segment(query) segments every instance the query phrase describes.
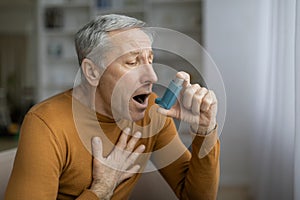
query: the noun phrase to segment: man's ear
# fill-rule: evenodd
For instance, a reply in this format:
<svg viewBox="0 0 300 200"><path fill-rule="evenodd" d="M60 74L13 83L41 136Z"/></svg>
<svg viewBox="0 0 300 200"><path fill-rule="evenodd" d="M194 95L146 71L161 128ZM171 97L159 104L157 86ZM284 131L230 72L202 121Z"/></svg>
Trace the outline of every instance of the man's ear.
<svg viewBox="0 0 300 200"><path fill-rule="evenodd" d="M100 79L100 74L99 70L100 70L98 66L97 66L90 60L86 58L84 58L81 65L82 70L84 75L86 79L89 83L91 85L95 87L97 87Z"/></svg>

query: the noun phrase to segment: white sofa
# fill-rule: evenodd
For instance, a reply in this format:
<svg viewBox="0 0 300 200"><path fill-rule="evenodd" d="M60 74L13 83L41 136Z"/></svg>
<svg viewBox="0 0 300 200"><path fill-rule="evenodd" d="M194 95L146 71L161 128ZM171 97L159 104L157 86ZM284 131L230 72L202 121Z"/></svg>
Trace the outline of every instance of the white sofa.
<svg viewBox="0 0 300 200"><path fill-rule="evenodd" d="M11 172L13 165L14 160L16 152L17 149L15 148L12 149L3 151L0 152L0 200L4 199L4 196L7 185Z"/></svg>

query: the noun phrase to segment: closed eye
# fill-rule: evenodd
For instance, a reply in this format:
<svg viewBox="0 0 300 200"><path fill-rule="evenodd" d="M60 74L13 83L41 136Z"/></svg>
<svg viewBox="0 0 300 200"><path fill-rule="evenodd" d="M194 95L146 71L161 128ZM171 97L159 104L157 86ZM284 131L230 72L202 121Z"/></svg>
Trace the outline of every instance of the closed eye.
<svg viewBox="0 0 300 200"><path fill-rule="evenodd" d="M134 66L137 64L137 61L133 61L135 62L126 62L127 65Z"/></svg>

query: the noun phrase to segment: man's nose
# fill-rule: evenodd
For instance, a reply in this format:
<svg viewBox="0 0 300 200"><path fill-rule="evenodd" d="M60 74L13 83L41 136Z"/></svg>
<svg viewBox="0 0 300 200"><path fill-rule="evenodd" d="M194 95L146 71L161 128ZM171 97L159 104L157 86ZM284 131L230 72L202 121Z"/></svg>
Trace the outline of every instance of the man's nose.
<svg viewBox="0 0 300 200"><path fill-rule="evenodd" d="M158 80L158 78L153 68L152 64L146 64L142 67L144 68L143 72L144 70L143 76L141 78L141 82L144 83L156 83Z"/></svg>

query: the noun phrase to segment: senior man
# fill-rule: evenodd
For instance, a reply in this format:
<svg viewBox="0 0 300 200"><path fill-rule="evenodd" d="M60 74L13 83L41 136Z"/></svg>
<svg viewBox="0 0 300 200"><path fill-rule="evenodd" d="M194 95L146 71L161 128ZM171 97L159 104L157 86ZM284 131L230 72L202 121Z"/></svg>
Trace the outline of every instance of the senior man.
<svg viewBox="0 0 300 200"><path fill-rule="evenodd" d="M153 58L151 33L144 28L144 22L125 16L112 14L98 17L91 21L78 31L75 37L76 49L80 66L81 80L71 89L48 99L34 106L27 114L22 125L18 149L13 169L6 193L6 200L28 199L32 200L37 199L128 199L142 172L146 171L147 162L151 158L159 171L170 186L179 199L215 199L217 194L219 175L219 142L217 135L216 115L217 111L217 100L214 92L195 84L190 84L189 75L184 72L178 72L176 76L184 80L183 88L175 105L169 110L164 109L155 104L156 95L152 91L152 86L158 80L152 66ZM194 136L191 152L182 144L173 121L172 117L189 122ZM204 145L204 141L209 141L211 147L204 156L199 156L200 148Z"/></svg>

